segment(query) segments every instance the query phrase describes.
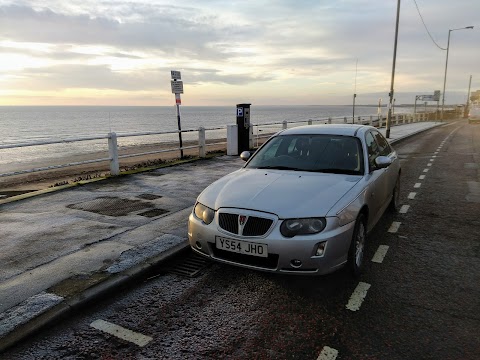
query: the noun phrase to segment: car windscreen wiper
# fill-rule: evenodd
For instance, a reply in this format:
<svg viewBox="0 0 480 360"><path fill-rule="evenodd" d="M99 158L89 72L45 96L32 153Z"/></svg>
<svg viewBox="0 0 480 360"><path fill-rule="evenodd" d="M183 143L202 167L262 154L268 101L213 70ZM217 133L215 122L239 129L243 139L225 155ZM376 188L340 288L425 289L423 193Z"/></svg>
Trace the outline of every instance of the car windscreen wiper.
<svg viewBox="0 0 480 360"><path fill-rule="evenodd" d="M314 172L327 173L343 174L352 175L360 175L359 171L346 169L332 168L327 168L323 169L319 169L303 170L306 171Z"/></svg>
<svg viewBox="0 0 480 360"><path fill-rule="evenodd" d="M307 171L304 169L294 167L282 166L260 166L255 168L260 169L266 169L283 170L300 171Z"/></svg>

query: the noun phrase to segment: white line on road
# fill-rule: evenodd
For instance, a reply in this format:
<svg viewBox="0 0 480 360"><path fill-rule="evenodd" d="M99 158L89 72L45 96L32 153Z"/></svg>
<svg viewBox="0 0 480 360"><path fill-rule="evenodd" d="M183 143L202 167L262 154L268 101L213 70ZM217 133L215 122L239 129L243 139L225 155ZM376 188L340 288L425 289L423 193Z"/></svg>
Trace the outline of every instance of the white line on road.
<svg viewBox="0 0 480 360"><path fill-rule="evenodd" d="M403 214L407 213L410 207L410 205L404 205L400 208L399 213Z"/></svg>
<svg viewBox="0 0 480 360"><path fill-rule="evenodd" d="M420 175L419 178L420 180L424 180L426 176L427 175Z"/></svg>
<svg viewBox="0 0 480 360"><path fill-rule="evenodd" d="M432 163L428 163L427 166L432 166Z"/></svg>
<svg viewBox="0 0 480 360"><path fill-rule="evenodd" d="M409 192L408 199L414 199L416 195L416 192L411 192L410 194Z"/></svg>
<svg viewBox="0 0 480 360"><path fill-rule="evenodd" d="M432 162L436 160L433 158L430 159L431 163Z"/></svg>
<svg viewBox="0 0 480 360"><path fill-rule="evenodd" d="M424 172L428 172L430 170L427 168L422 171Z"/></svg>
<svg viewBox="0 0 480 360"><path fill-rule="evenodd" d="M422 184L420 183L415 183L414 188L420 188Z"/></svg>
<svg viewBox="0 0 480 360"><path fill-rule="evenodd" d="M336 349L328 347L329 346L324 346L317 360L334 360L336 359L338 355L338 351Z"/></svg>
<svg viewBox="0 0 480 360"><path fill-rule="evenodd" d="M385 245L379 245L378 249L377 250L372 259L372 262L378 263L382 263L387 252L389 248L389 246Z"/></svg>
<svg viewBox="0 0 480 360"><path fill-rule="evenodd" d="M436 154L438 154L438 151L434 152L435 155L434 156L435 158Z"/></svg>
<svg viewBox="0 0 480 360"><path fill-rule="evenodd" d="M401 224L401 222L392 222L392 223L389 229L388 230L389 233L396 233L398 230Z"/></svg>
<svg viewBox="0 0 480 360"><path fill-rule="evenodd" d="M346 309L353 311L358 311L360 308L367 294L367 292L371 285L367 283L361 282L359 282L359 283L352 294L346 306Z"/></svg>
<svg viewBox="0 0 480 360"><path fill-rule="evenodd" d="M145 346L153 339L150 337L130 330L109 322L99 319L91 323L90 326L98 330L102 331L119 338L133 343L141 347Z"/></svg>

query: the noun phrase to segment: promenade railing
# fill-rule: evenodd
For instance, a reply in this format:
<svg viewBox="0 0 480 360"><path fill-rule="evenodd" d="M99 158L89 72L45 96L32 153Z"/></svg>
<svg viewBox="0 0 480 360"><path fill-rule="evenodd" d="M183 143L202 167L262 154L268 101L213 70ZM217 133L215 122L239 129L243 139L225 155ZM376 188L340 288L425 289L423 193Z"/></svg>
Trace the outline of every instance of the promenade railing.
<svg viewBox="0 0 480 360"><path fill-rule="evenodd" d="M226 126L220 127L191 129L179 131L149 132L119 134L112 132L105 135L71 138L56 140L49 140L12 144L0 145L0 155L2 150L30 147L38 147L59 144L67 144L91 141L107 140L108 146L103 149L105 155L108 147L108 156L101 156L97 158L47 166L43 166L0 173L0 178L83 165L104 162L109 162L111 176L120 174L120 163L122 159L172 152L180 152L181 150L198 149L198 156L202 158L206 157L207 147L227 144ZM269 123L251 124L250 148L257 147L273 134L288 127L306 125L344 123L367 124L378 127L383 127L386 123L385 117L374 115L367 116L347 117L335 117L311 119L298 121L282 121ZM150 151L134 153L122 154L118 143L119 139L129 139L139 137L160 136L170 139L160 142L161 148ZM428 120L428 113L418 113L416 117L412 114L400 114L393 116L392 125L397 125ZM178 142L172 139L180 133L192 135L197 132L197 140L187 136L184 146L180 147ZM159 145L150 141L141 145ZM213 135L207 141L207 132Z"/></svg>
<svg viewBox="0 0 480 360"><path fill-rule="evenodd" d="M110 171L111 175L118 175L120 172L120 160L123 159L170 152L176 152L181 150L198 149L198 156L202 158L206 156L207 146L226 145L225 136L207 141L206 135L207 131L211 131L215 133L224 133L226 127L207 128L201 127L200 128L177 131L152 132L132 133L118 134L111 132L106 135L92 136L54 140L37 141L24 143L14 144L0 145L0 150L30 147L38 147L59 144L67 144L92 141L97 140L107 140L108 152L108 157L100 157L93 159L39 167L0 173L0 178L5 177L70 167L109 161L110 165ZM156 135L169 137L171 139L161 142L162 147L156 150L150 151L125 154L120 154L119 149L118 140L123 138L146 137ZM183 134L194 133L198 133L198 140L194 144L187 138L184 142L185 145L181 147L171 140L172 136L181 132ZM156 145L151 142L142 145Z"/></svg>

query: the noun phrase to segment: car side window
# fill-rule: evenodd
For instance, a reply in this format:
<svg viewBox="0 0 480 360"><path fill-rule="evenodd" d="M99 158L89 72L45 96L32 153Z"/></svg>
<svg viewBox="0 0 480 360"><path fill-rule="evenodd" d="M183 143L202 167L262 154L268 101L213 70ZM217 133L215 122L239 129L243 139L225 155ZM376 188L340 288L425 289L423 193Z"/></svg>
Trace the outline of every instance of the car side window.
<svg viewBox="0 0 480 360"><path fill-rule="evenodd" d="M380 154L379 147L373 136L369 131L366 135L365 139L368 152L368 159L370 170L374 169L375 167L375 160Z"/></svg>
<svg viewBox="0 0 480 360"><path fill-rule="evenodd" d="M387 156L391 154L392 150L392 149L388 142L385 138L381 133L377 131L373 131L375 139L379 147L379 151L381 156Z"/></svg>

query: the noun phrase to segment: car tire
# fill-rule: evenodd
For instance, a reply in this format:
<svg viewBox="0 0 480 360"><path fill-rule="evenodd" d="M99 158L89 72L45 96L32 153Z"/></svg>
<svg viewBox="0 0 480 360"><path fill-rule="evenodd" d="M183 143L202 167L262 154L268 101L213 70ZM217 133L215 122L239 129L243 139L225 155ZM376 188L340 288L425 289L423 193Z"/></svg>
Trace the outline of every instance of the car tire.
<svg viewBox="0 0 480 360"><path fill-rule="evenodd" d="M389 205L389 210L394 213L398 211L400 203L400 173L397 178L393 192L391 201Z"/></svg>
<svg viewBox="0 0 480 360"><path fill-rule="evenodd" d="M361 273L363 269L364 265L365 247L367 235L366 221L366 217L364 213L360 213L356 221L352 238L348 254L348 264L351 271L354 277L358 277Z"/></svg>

